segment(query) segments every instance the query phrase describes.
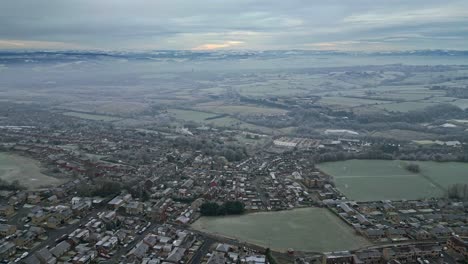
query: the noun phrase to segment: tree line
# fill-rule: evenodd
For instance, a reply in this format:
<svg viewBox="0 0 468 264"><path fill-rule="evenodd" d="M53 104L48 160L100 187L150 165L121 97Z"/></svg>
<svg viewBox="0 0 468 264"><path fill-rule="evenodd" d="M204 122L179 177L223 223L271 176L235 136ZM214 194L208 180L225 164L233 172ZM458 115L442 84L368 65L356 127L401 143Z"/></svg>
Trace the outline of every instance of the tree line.
<svg viewBox="0 0 468 264"><path fill-rule="evenodd" d="M235 215L244 213L245 209L245 205L242 202L238 201L227 201L222 204L221 205L215 202L206 202L201 205L200 209L200 213L204 216L210 216L231 215Z"/></svg>

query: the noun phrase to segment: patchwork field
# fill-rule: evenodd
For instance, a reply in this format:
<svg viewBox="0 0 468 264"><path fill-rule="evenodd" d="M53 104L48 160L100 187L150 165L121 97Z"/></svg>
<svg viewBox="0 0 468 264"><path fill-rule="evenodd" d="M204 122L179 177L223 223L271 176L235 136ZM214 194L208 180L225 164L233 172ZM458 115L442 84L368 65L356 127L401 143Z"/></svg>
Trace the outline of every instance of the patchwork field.
<svg viewBox="0 0 468 264"><path fill-rule="evenodd" d="M234 238L240 241L244 241L268 247L281 251L285 251L290 248L303 251L321 252L357 249L371 244L362 237L356 235L352 228L347 225L336 216L326 209L320 208L305 208L286 211L254 213L240 216L216 217L203 217L196 221L192 226L194 229L218 235Z"/></svg>
<svg viewBox="0 0 468 264"><path fill-rule="evenodd" d="M64 182L64 180L48 176L41 173L39 162L32 159L20 156L13 154L0 152L0 178L9 182L16 180L20 181L20 184L32 190L37 189L44 187L56 186Z"/></svg>
<svg viewBox="0 0 468 264"><path fill-rule="evenodd" d="M150 107L144 103L131 102L115 101L79 101L77 102L69 103L61 105L60 108L78 112L89 112L101 114L117 115L124 114L133 114L142 112L148 109Z"/></svg>
<svg viewBox="0 0 468 264"><path fill-rule="evenodd" d="M121 120L121 118L103 115L96 114L92 114L75 112L65 112L61 114L65 115L80 118L89 120L102 121L108 121L108 122Z"/></svg>
<svg viewBox="0 0 468 264"><path fill-rule="evenodd" d="M169 109L168 112L175 118L180 120L191 121L202 124L211 125L219 127L223 127L232 129L247 130L256 131L270 134L275 132L275 130L270 128L259 126L252 124L247 123L232 117L226 116L220 116L220 114L209 113L205 112L191 110L173 109Z"/></svg>
<svg viewBox="0 0 468 264"><path fill-rule="evenodd" d="M343 97L323 97L319 102L323 104L329 105L344 106L351 107L365 105L371 105L389 103L389 101L378 100L364 99L359 98Z"/></svg>
<svg viewBox="0 0 468 264"><path fill-rule="evenodd" d="M445 187L458 183L468 183L468 163L459 163L455 162L441 163L427 161L421 162L413 162L418 164L421 169L420 173L415 174L410 172L405 169L407 162L403 161L377 160L350 160L318 164L318 168L328 174L333 176L338 189L351 199L359 201L365 201L389 199L417 199L431 197L439 197L445 195Z"/></svg>
<svg viewBox="0 0 468 264"><path fill-rule="evenodd" d="M400 103L381 104L376 106L376 107L387 110L387 111L400 112L405 112L423 110L428 107L436 105L436 103L418 102L402 102Z"/></svg>
<svg viewBox="0 0 468 264"><path fill-rule="evenodd" d="M243 105L222 105L204 104L200 104L202 105L197 105L197 109L204 111L212 112L222 114L237 114L250 115L248 114L257 115L279 115L287 113L287 111L282 109L274 108L262 107Z"/></svg>
<svg viewBox="0 0 468 264"><path fill-rule="evenodd" d="M379 131L372 134L372 136L377 137L385 138L396 139L398 140L403 138L409 140L425 140L437 138L436 134L427 133L416 131L409 130L393 129L389 129L391 130L383 131Z"/></svg>

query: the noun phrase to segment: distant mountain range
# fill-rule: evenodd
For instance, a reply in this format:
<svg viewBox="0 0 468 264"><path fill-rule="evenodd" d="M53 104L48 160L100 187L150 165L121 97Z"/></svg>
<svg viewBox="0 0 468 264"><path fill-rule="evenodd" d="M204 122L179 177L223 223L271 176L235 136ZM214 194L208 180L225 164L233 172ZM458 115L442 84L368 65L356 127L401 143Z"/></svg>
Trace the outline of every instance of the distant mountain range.
<svg viewBox="0 0 468 264"><path fill-rule="evenodd" d="M225 60L254 59L262 60L267 59L294 57L319 56L330 56L334 55L349 56L459 56L468 57L468 51L442 50L425 50L403 51L381 52L353 52L331 51L286 50L256 51L193 51L167 50L136 52L108 51L38 51L36 50L32 51L22 50L20 51L0 51L0 64L31 63L45 63L70 62L107 59L112 60L147 61L188 61Z"/></svg>

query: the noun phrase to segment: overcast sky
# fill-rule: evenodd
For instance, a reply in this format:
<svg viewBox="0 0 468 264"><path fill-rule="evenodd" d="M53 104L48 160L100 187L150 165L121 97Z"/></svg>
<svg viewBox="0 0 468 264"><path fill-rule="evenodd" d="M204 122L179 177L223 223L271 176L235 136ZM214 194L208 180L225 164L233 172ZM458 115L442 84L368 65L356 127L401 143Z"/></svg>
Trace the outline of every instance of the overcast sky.
<svg viewBox="0 0 468 264"><path fill-rule="evenodd" d="M468 49L468 0L297 0L113 0L5 0L0 2L0 49L93 49L114 50L203 49L256 50L279 49L344 50L397 50L420 49Z"/></svg>

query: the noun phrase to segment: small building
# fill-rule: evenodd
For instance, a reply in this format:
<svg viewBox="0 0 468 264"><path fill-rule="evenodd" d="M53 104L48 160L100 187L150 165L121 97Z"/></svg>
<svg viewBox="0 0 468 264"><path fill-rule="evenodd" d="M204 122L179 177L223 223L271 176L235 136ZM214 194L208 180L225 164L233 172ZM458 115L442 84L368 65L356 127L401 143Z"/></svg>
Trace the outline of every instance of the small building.
<svg viewBox="0 0 468 264"><path fill-rule="evenodd" d="M360 263L360 262L355 255L347 251L341 251L339 252L332 252L324 253L323 257L322 258L322 264L356 264Z"/></svg>
<svg viewBox="0 0 468 264"><path fill-rule="evenodd" d="M16 254L16 246L14 243L10 242L5 242L2 244L0 244L0 259L2 259L6 260Z"/></svg>
<svg viewBox="0 0 468 264"><path fill-rule="evenodd" d="M62 241L53 248L50 251L53 256L57 258L59 258L64 255L64 254L70 250L71 246L67 241Z"/></svg>
<svg viewBox="0 0 468 264"><path fill-rule="evenodd" d="M17 229L15 225L1 224L0 225L0 237L4 237L9 236L15 233Z"/></svg>
<svg viewBox="0 0 468 264"><path fill-rule="evenodd" d="M4 204L0 205L0 216L3 217L8 217L14 214L15 211L14 210L13 206Z"/></svg>
<svg viewBox="0 0 468 264"><path fill-rule="evenodd" d="M468 241L464 240L461 238L457 236L451 236L447 241L447 247L451 250L459 254L465 258L468 258Z"/></svg>
<svg viewBox="0 0 468 264"><path fill-rule="evenodd" d="M27 202L30 204L39 204L41 201L41 197L39 195L31 194L27 196Z"/></svg>
<svg viewBox="0 0 468 264"><path fill-rule="evenodd" d="M135 201L136 202L131 202L125 205L125 210L127 214L132 215L138 215L143 213L143 209L144 209L143 203L142 203Z"/></svg>

